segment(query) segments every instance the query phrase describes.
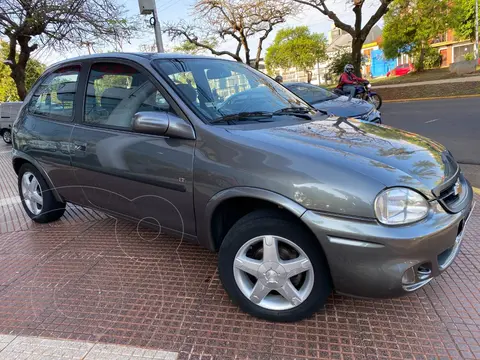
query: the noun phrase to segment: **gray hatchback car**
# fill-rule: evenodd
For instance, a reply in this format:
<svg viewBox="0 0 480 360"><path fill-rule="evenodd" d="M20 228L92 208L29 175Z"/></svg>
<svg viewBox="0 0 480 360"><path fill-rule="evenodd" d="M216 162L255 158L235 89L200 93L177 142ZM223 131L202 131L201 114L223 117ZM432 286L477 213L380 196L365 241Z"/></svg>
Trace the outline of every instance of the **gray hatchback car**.
<svg viewBox="0 0 480 360"><path fill-rule="evenodd" d="M458 253L473 204L473 191L452 156L442 145L420 136L393 128L340 117L327 117L262 73L237 62L205 57L167 54L103 54L69 60L50 67L30 91L13 128L13 166L18 176L18 186L24 209L33 220L43 223L57 220L64 212L66 202L99 209L107 213L176 234L219 252L219 276L230 297L246 312L265 319L280 321L295 321L309 316L325 303L331 291L363 297L393 297L407 294L422 287L449 267Z"/></svg>

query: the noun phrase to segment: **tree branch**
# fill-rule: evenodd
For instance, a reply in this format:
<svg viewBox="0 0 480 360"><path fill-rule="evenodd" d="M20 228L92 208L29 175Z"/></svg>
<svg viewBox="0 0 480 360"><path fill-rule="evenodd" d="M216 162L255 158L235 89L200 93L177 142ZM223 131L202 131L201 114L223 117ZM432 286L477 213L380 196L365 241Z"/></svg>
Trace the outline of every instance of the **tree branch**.
<svg viewBox="0 0 480 360"><path fill-rule="evenodd" d="M168 34L173 40L179 37L183 37L187 41L195 46L203 48L209 51L214 55L221 56L226 55L231 57L235 60L239 62L243 62L239 54L239 50L237 45L237 52L233 53L229 51L218 51L211 45L204 42L199 41L197 36L191 32L188 26L184 29L179 28L172 25L168 25L163 32Z"/></svg>
<svg viewBox="0 0 480 360"><path fill-rule="evenodd" d="M336 27L345 31L351 35L355 37L355 31L353 27L341 21L336 14L328 9L325 3L325 0L292 0L295 2L312 7L316 9L329 18L333 21Z"/></svg>
<svg viewBox="0 0 480 360"><path fill-rule="evenodd" d="M392 0L381 0L381 4L380 5L374 14L365 25L361 31L361 37L365 39L375 24L381 19L383 15L387 13L389 5L394 1Z"/></svg>
<svg viewBox="0 0 480 360"><path fill-rule="evenodd" d="M264 35L262 35L259 39L257 50L256 58L255 59L254 68L257 69L259 68L260 58L261 60L261 54L263 47L263 43L266 39L273 29L273 24L270 24L269 28L265 31Z"/></svg>
<svg viewBox="0 0 480 360"><path fill-rule="evenodd" d="M360 5L353 7L353 11L355 14L355 34L357 34L357 35L361 33L362 15L362 6Z"/></svg>

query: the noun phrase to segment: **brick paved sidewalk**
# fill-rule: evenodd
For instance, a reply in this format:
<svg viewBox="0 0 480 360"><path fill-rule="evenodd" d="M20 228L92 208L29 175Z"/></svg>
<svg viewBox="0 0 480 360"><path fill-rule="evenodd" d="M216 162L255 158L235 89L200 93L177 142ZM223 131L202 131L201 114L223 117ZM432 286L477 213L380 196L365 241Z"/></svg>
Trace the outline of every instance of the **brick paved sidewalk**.
<svg viewBox="0 0 480 360"><path fill-rule="evenodd" d="M147 230L137 230L136 225L110 218L92 210L70 207L65 218L54 224L46 225L32 224L26 217L17 198L15 177L11 169L9 149L2 144L0 150L0 334L18 336L17 339L47 338L80 341L92 348L98 343L117 344L175 352L179 359L302 359L453 358L480 359L480 205L476 209L467 228L461 253L449 270L416 293L400 299L368 300L332 295L325 309L310 319L294 324L271 323L250 317L232 305L221 285L216 272L216 255L198 246ZM0 359L12 358L0 351Z"/></svg>

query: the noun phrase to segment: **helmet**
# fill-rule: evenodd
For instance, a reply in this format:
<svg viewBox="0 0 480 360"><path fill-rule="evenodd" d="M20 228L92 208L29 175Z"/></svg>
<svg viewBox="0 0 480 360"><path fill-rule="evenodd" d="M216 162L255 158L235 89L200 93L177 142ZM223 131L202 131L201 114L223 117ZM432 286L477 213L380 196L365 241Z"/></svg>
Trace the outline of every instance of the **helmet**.
<svg viewBox="0 0 480 360"><path fill-rule="evenodd" d="M344 71L348 73L355 71L354 70L354 66L351 64L347 64L346 66L345 64Z"/></svg>
<svg viewBox="0 0 480 360"><path fill-rule="evenodd" d="M283 77L281 75L277 75L275 78L275 81L279 82L279 83L283 82Z"/></svg>

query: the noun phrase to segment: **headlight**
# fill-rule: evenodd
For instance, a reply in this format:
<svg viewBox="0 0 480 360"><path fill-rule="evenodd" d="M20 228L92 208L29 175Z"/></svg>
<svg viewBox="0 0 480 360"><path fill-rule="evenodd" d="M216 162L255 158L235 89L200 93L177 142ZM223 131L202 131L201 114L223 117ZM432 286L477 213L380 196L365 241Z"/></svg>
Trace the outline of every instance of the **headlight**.
<svg viewBox="0 0 480 360"><path fill-rule="evenodd" d="M376 111L375 107L372 106L372 109L367 113L363 115L356 117L357 119L364 120L369 120L370 116L375 112L373 111Z"/></svg>
<svg viewBox="0 0 480 360"><path fill-rule="evenodd" d="M427 201L422 195L415 191L407 188L401 188L400 187L387 189L380 193L377 197L374 204L376 217L382 224L389 225L400 225L412 223L421 220L427 216L429 209L429 205Z"/></svg>
<svg viewBox="0 0 480 360"><path fill-rule="evenodd" d="M371 84L368 84L367 87L369 89L372 87Z"/></svg>

